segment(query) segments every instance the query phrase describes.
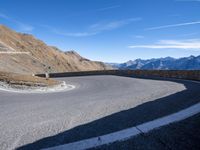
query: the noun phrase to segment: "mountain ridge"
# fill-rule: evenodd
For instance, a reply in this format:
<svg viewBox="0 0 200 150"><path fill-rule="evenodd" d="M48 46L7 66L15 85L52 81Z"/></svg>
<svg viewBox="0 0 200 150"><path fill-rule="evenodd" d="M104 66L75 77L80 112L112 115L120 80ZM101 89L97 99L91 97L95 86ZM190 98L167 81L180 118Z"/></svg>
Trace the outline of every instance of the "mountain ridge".
<svg viewBox="0 0 200 150"><path fill-rule="evenodd" d="M113 68L122 69L128 69L135 70L139 69L144 70L199 70L200 68L200 55L198 56L194 56L192 55L188 57L177 58L169 57L160 58L144 59L140 59L130 60L124 63L107 63L108 65L110 64Z"/></svg>
<svg viewBox="0 0 200 150"><path fill-rule="evenodd" d="M63 72L78 71L101 70L110 69L103 62L92 61L81 56L75 51L64 52L60 50L54 46L49 46L42 41L36 38L32 35L24 33L19 33L8 28L6 26L0 25L0 52L8 52L8 53L0 54L0 71L11 72L26 74L38 73L51 72ZM21 52L28 52L27 54L19 53ZM8 54L11 52L13 54ZM14 52L19 52L15 54Z"/></svg>

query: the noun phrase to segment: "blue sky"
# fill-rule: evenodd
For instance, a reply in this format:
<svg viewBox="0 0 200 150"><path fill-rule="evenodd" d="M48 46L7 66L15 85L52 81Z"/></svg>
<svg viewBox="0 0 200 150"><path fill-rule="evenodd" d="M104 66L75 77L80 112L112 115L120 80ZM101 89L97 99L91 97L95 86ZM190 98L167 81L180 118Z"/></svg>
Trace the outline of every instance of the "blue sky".
<svg viewBox="0 0 200 150"><path fill-rule="evenodd" d="M0 0L0 23L20 32L30 33L47 43L49 45L54 45L65 51L74 49L83 56L93 60L98 60L106 62L124 62L128 60L132 60L138 58L144 59L171 56L177 58L192 55L200 55L200 0L18 0Z"/></svg>

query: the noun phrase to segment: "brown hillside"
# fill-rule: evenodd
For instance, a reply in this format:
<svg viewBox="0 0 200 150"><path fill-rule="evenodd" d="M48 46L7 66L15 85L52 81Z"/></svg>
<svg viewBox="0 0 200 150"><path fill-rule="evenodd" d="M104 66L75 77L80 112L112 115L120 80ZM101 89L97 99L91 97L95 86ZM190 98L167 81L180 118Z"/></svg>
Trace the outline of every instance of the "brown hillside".
<svg viewBox="0 0 200 150"><path fill-rule="evenodd" d="M0 55L0 71L3 71L30 74L33 73L42 73L46 71L51 72L63 72L76 71L97 70L103 70L108 69L106 65L100 62L91 61L82 57L74 51L70 51L65 53L55 47L49 46L43 42L35 38L31 35L27 34L18 33L7 28L7 27L0 25L0 52L30 52L21 54L17 53L8 54L2 53Z"/></svg>

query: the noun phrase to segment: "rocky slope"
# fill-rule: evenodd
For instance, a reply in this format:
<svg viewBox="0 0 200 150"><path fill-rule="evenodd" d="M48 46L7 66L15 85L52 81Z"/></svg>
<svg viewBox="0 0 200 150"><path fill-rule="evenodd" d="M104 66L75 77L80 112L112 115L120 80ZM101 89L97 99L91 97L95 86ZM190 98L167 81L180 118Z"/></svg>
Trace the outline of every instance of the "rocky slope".
<svg viewBox="0 0 200 150"><path fill-rule="evenodd" d="M103 63L99 62L91 61L82 57L74 51L67 52L65 53L55 47L49 46L43 42L35 38L31 35L27 34L18 33L4 26L0 25L0 71L20 73L24 74L41 73L48 71L49 72L64 72L75 71L98 70L104 70L109 68Z"/></svg>

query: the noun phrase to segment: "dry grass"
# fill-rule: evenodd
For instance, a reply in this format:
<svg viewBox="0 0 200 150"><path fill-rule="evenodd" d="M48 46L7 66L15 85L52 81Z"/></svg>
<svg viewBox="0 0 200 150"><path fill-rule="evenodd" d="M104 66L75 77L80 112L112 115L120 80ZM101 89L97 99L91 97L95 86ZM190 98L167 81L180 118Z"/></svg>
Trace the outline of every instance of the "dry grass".
<svg viewBox="0 0 200 150"><path fill-rule="evenodd" d="M34 86L42 86L40 87L53 86L59 84L59 81L58 81L51 79L45 80L47 79L39 77L28 75L24 75L13 73L4 72L0 72L0 81L7 83L11 85L17 85Z"/></svg>

